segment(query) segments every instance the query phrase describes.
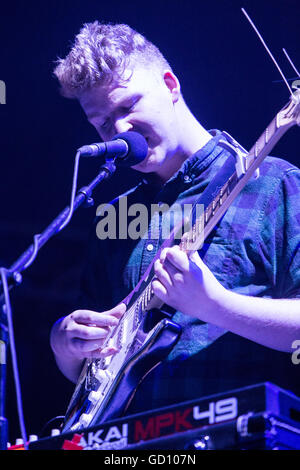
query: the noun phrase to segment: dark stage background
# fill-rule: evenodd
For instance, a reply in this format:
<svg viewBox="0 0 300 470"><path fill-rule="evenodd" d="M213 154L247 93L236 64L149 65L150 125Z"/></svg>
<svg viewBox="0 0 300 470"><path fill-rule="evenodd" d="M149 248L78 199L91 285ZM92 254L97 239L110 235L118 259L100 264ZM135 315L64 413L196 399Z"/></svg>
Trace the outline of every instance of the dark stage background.
<svg viewBox="0 0 300 470"><path fill-rule="evenodd" d="M243 5L257 25L289 79L295 76L280 48L285 47L299 69L300 65L299 47L300 9L299 0L271 1L213 1L168 0L154 1L53 0L38 3L13 0L0 5L0 79L6 82L7 103L0 106L0 190L1 204L0 257L2 266L10 266L32 242L33 235L42 231L69 202L75 152L78 147L98 140L96 133L86 120L77 102L62 98L52 74L53 64L57 57L66 55L70 43L83 23L96 20L128 23L156 43L172 64L181 82L183 93L192 111L207 129L217 128L226 130L248 149L288 99L288 92L278 73L240 9ZM49 332L52 324L60 316L71 312L76 306L76 297L88 232L97 206L133 184L136 177L127 170L122 170L95 192L96 207L78 210L67 228L42 248L34 264L24 273L22 285L12 291L13 316L27 433L39 433L47 420L64 413L74 387L57 369L49 346ZM300 395L300 365L293 365L288 353L277 366L278 384ZM273 155L285 158L296 165L300 164L299 149L300 129L292 128L272 151ZM7 406L11 441L20 436L10 359L8 365ZM79 188L94 178L99 166L98 162L87 160L80 163Z"/></svg>

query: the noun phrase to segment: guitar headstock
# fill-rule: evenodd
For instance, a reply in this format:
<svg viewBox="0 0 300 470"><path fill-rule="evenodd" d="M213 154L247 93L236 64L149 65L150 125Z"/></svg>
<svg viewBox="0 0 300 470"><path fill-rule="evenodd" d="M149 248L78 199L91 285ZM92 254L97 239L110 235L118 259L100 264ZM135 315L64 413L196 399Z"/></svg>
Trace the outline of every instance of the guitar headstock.
<svg viewBox="0 0 300 470"><path fill-rule="evenodd" d="M300 89L297 88L293 93L290 98L290 100L284 108L277 114L276 118L277 128L286 126L299 125L300 127Z"/></svg>
<svg viewBox="0 0 300 470"><path fill-rule="evenodd" d="M295 102L296 106L296 123L299 127L300 125L300 88L297 88L293 94L291 98ZM299 84L300 86L300 82L299 80Z"/></svg>

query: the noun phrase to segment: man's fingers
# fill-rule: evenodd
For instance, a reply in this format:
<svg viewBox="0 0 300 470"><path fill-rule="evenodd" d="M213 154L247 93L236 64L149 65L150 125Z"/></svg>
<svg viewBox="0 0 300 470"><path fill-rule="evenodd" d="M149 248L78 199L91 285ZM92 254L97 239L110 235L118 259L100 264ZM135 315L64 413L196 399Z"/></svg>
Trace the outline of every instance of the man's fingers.
<svg viewBox="0 0 300 470"><path fill-rule="evenodd" d="M102 358L107 357L116 354L119 350L117 348L111 347L106 347L101 350L96 351L96 354L97 352L99 358L104 357Z"/></svg>
<svg viewBox="0 0 300 470"><path fill-rule="evenodd" d="M152 288L154 295L155 295L159 298L164 301L167 299L168 295L167 290L163 284L157 279L154 279L152 282Z"/></svg>
<svg viewBox="0 0 300 470"><path fill-rule="evenodd" d="M189 264L188 258L186 254L177 246L173 246L175 247L164 249L162 253L161 259L162 263L166 265L166 268L170 265L174 267L178 270L183 272L188 270Z"/></svg>
<svg viewBox="0 0 300 470"><path fill-rule="evenodd" d="M170 275L172 273L170 273L165 270L163 265L160 260L156 260L154 266L155 273L158 280L166 287L171 287L172 285L172 281Z"/></svg>
<svg viewBox="0 0 300 470"><path fill-rule="evenodd" d="M126 310L126 305L122 303L110 310L102 312L98 312L84 309L75 311L64 319L62 323L62 330L65 334L65 342L70 353L80 358L95 357L105 357L116 353L118 351L113 347L106 346L106 340L112 328L116 327L119 323Z"/></svg>
<svg viewBox="0 0 300 470"><path fill-rule="evenodd" d="M73 337L71 341L71 347L75 349L74 350L83 354L84 356L84 353L88 353L97 349L101 348L105 340L106 339L91 339L89 340L76 337Z"/></svg>
<svg viewBox="0 0 300 470"><path fill-rule="evenodd" d="M119 320L122 316L126 310L126 304L121 304L116 307L108 311L102 312L98 312L90 310L77 310L71 314L71 319L75 322L81 324L97 326L114 326L118 324Z"/></svg>
<svg viewBox="0 0 300 470"><path fill-rule="evenodd" d="M109 346L101 347L104 345L105 339L99 340L84 340L80 338L72 338L72 347L77 354L84 358L104 358L116 354L119 350L115 347Z"/></svg>
<svg viewBox="0 0 300 470"><path fill-rule="evenodd" d="M84 340L96 339L101 339L105 338L108 334L110 330L110 327L90 325L78 324L70 330L73 338L80 338Z"/></svg>
<svg viewBox="0 0 300 470"><path fill-rule="evenodd" d="M127 308L126 304L122 303L120 304L117 305L117 306L110 310L106 312L104 313L106 313L113 316L117 318L121 318L124 314L125 313Z"/></svg>

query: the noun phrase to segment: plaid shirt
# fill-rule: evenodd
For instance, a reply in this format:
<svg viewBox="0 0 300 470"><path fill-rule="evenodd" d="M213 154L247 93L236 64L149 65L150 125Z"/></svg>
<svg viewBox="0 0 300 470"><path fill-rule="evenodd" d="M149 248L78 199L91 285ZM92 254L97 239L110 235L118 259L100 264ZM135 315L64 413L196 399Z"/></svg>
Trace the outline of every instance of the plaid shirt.
<svg viewBox="0 0 300 470"><path fill-rule="evenodd" d="M252 178L227 211L199 251L201 257L223 286L240 294L273 298L287 298L300 297L300 174L300 170L284 160L267 156L260 168L260 178ZM261 380L273 379L266 371L265 355L272 351L257 345L254 353L253 345L245 339L242 347L235 336L212 324L206 323L177 312L172 319L184 327L181 338L166 360L149 375L137 394L130 411L135 412L147 408L154 408ZM81 307L99 311L112 308L134 288L162 244L162 233L166 215L159 212L153 214L147 230L142 239L113 239L99 240L93 230L82 286ZM230 155L218 143L221 137L221 131L211 131L213 138L201 149L184 163L177 173L162 187L146 179L126 193L128 207L136 203L143 203L150 210L151 204L193 204ZM119 197L113 202L119 219L118 209ZM249 374L244 373L247 364Z"/></svg>

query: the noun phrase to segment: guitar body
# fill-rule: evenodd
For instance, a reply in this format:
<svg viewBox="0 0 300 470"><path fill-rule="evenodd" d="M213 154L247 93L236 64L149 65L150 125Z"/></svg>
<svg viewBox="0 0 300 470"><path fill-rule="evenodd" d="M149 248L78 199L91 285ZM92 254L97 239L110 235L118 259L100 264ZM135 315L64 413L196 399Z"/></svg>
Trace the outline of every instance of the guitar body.
<svg viewBox="0 0 300 470"><path fill-rule="evenodd" d="M107 368L101 370L106 372L105 385L92 370L86 371L90 376L87 382L87 375L78 385L73 396L66 414L63 431L76 430L101 423L122 416L126 411L136 391L138 386L148 373L166 358L180 337L181 327L167 318L162 318L165 313L155 309L148 312L135 334L134 340L130 346L123 362L117 374L114 373L115 363L119 361L117 355L113 358ZM156 322L159 315L161 317L160 321ZM96 401L90 397L96 397ZM92 366L96 364L94 360Z"/></svg>

